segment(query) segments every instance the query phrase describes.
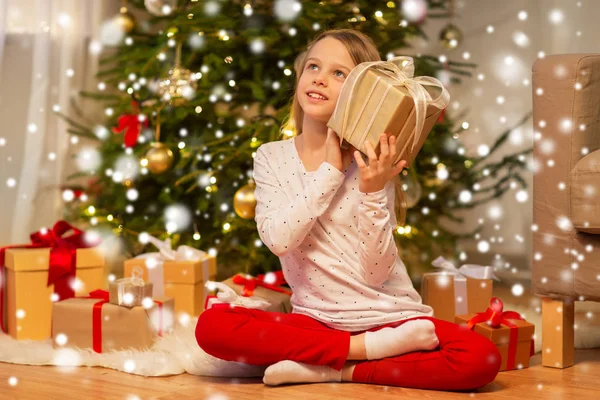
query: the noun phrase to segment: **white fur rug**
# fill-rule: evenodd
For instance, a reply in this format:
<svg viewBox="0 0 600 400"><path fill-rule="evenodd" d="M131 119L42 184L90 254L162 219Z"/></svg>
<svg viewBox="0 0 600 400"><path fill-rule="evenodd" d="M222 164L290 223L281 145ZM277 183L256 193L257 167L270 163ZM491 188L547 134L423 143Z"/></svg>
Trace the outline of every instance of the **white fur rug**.
<svg viewBox="0 0 600 400"><path fill-rule="evenodd" d="M207 354L197 345L194 334L195 328L194 323L186 327L180 326L171 334L159 338L152 348L146 351L123 351L98 354L90 350L63 349L53 349L51 340L43 341L17 341L6 335L0 333L0 362L35 365L55 365L64 368L72 368L78 366L96 366L109 368L137 375L148 376L165 376L186 373L197 375L219 377L263 377L265 368L237 362L224 361ZM576 317L575 344L577 348L587 348L600 347L600 326L582 312L577 312ZM516 311L524 315L527 320L535 324L536 337L535 348L536 353L541 350L541 314L529 308L506 305L505 309ZM581 311L583 307L591 307L585 303L576 303L576 310Z"/></svg>
<svg viewBox="0 0 600 400"><path fill-rule="evenodd" d="M116 351L99 354L89 350L65 348L53 349L51 339L44 341L18 341L3 333L0 333L0 362L34 365L55 365L64 368L71 368L79 366L95 366L109 368L132 374L144 376L165 376L181 374L185 372L196 375L223 377L263 377L265 368L237 362L225 361L214 357L204 352L197 344L194 333L195 329L194 323L186 327L178 326L173 332L158 339L150 350L142 351Z"/></svg>

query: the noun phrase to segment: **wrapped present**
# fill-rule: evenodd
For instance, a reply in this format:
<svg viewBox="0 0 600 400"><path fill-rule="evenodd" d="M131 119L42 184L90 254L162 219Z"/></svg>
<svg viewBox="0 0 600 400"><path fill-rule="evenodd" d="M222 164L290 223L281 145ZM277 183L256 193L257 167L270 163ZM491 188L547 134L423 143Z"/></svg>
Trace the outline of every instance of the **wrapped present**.
<svg viewBox="0 0 600 400"><path fill-rule="evenodd" d="M132 276L130 277L120 279L109 283L109 302L112 304L128 307L142 306L143 299L152 298L153 292L153 284L143 280L143 270L139 267L134 267L132 270Z"/></svg>
<svg viewBox="0 0 600 400"><path fill-rule="evenodd" d="M109 303L109 292L102 290L96 290L86 297L77 297L53 303L52 318L53 347L67 346L81 348L90 348L99 353L113 350L146 349L150 347L158 337L171 331L174 325L174 308L173 299L164 297L156 297L147 305L128 308Z"/></svg>
<svg viewBox="0 0 600 400"><path fill-rule="evenodd" d="M104 257L98 249L90 247L98 244L84 240L84 233L63 221L58 221L51 230L43 229L31 235L31 244L0 248L0 323L2 330L17 339L26 339L41 340L51 337L51 320L52 302L58 300L86 294L92 288L102 287L104 279Z"/></svg>
<svg viewBox="0 0 600 400"><path fill-rule="evenodd" d="M501 300L495 297L490 300L490 307L484 312L475 314L457 315L455 321L457 324L464 325L491 340L497 347L502 357L502 362L500 371L527 368L529 364L530 357L534 354L534 332L535 328L534 324L527 322L517 312L511 311L503 311L503 304Z"/></svg>
<svg viewBox="0 0 600 400"><path fill-rule="evenodd" d="M395 57L388 61L366 62L358 64L350 73L344 82L334 112L326 125L336 132L340 138L340 145L344 148L350 143L364 154L368 154L364 143L369 142L377 155L380 155L380 136L384 133L396 137L397 156L394 163L402 159L407 161L406 165L410 166L439 117L450 101L449 94L440 81L431 77L414 77L414 65L412 57ZM434 100L425 86L438 87L442 92Z"/></svg>
<svg viewBox="0 0 600 400"><path fill-rule="evenodd" d="M227 303L248 308L261 309L267 311L280 312L287 313L291 312L291 305L290 301L292 292L287 288L280 286L286 283L282 270L265 274L260 274L255 278L249 275L238 274L230 278L223 282L207 282L206 285L210 290L218 289L217 295L208 298L205 306L206 310L216 303Z"/></svg>
<svg viewBox="0 0 600 400"><path fill-rule="evenodd" d="M150 236L149 241L160 250L158 252L146 253L126 261L124 270L125 276L130 276L134 267L140 267L143 271L143 280L153 284L153 296L168 296L174 299L176 312L182 312L196 317L202 312L207 292L204 286L205 281L216 279L217 267L217 258L203 251L185 245L179 246L177 250L173 250L169 239L162 241Z"/></svg>
<svg viewBox="0 0 600 400"><path fill-rule="evenodd" d="M456 315L480 312L485 311L492 297L493 279L497 279L494 274L492 267L472 264L466 264L458 268L441 256L431 263L443 271L426 273L422 276L421 293L423 303L432 307L434 311L434 317L445 321L454 322Z"/></svg>

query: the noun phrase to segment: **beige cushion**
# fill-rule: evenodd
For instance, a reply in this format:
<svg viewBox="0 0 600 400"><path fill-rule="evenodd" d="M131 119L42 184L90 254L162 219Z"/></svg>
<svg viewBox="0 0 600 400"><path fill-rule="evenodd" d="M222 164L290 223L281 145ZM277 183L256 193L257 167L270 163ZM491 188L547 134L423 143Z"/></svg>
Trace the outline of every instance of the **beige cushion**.
<svg viewBox="0 0 600 400"><path fill-rule="evenodd" d="M571 185L570 202L571 220L575 228L579 231L594 234L600 234L600 197L600 150L596 150L579 160L571 172Z"/></svg>

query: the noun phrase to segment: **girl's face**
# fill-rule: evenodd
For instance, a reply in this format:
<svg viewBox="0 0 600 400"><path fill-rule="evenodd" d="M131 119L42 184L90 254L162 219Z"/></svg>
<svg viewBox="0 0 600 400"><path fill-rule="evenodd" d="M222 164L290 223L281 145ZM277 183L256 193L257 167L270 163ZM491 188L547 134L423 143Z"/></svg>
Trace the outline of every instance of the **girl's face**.
<svg viewBox="0 0 600 400"><path fill-rule="evenodd" d="M334 110L342 85L355 64L343 43L331 37L327 37L314 44L309 53L298 84L296 95L305 116L326 124Z"/></svg>

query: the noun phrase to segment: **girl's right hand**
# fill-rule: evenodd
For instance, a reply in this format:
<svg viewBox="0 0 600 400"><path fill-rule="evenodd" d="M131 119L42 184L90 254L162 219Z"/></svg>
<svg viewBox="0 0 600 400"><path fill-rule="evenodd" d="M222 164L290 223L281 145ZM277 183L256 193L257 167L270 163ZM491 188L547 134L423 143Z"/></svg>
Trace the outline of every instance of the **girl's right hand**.
<svg viewBox="0 0 600 400"><path fill-rule="evenodd" d="M326 148L325 161L332 165L342 172L347 169L351 161L352 161L353 153L356 149L354 146L350 145L348 149L344 150L341 149L338 134L328 127L326 142Z"/></svg>

